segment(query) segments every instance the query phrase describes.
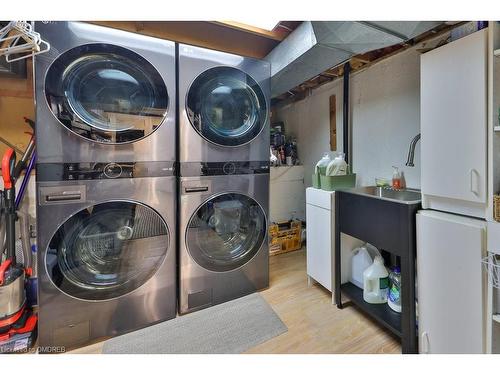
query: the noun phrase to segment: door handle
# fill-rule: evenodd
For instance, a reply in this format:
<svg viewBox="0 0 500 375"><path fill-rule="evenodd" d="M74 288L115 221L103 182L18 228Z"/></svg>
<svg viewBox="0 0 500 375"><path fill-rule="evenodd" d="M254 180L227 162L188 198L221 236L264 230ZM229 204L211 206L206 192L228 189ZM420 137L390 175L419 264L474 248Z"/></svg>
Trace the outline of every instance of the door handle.
<svg viewBox="0 0 500 375"><path fill-rule="evenodd" d="M50 195L45 196L45 201L48 202L67 201L77 200L81 200L83 194L79 193L72 193L66 194L62 193L64 194Z"/></svg>
<svg viewBox="0 0 500 375"><path fill-rule="evenodd" d="M184 189L185 193L192 193L203 192L207 192L209 188L207 187L209 186L199 186L195 187L185 187Z"/></svg>
<svg viewBox="0 0 500 375"><path fill-rule="evenodd" d="M479 197L479 181L480 177L479 173L476 169L472 168L470 171L470 191L475 195L478 197ZM476 181L474 184L474 176L476 176Z"/></svg>
<svg viewBox="0 0 500 375"><path fill-rule="evenodd" d="M429 337L427 332L423 332L421 338L422 336L421 345L421 353L425 354L429 354Z"/></svg>

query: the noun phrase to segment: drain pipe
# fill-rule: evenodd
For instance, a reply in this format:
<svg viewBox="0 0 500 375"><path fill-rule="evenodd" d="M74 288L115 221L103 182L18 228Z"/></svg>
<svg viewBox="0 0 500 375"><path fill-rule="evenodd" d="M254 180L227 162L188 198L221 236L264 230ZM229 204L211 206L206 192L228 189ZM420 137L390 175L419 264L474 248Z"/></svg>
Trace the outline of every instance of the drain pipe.
<svg viewBox="0 0 500 375"><path fill-rule="evenodd" d="M350 162L349 156L349 78L351 67L349 62L344 63L343 82L343 151L345 155L345 160L351 167L351 174L352 172L352 166Z"/></svg>

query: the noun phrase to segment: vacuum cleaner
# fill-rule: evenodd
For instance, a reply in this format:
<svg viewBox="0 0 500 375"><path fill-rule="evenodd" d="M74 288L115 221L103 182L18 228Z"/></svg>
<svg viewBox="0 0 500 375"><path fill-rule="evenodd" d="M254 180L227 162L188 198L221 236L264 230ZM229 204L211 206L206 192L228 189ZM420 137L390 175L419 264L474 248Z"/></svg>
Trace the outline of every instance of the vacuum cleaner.
<svg viewBox="0 0 500 375"><path fill-rule="evenodd" d="M34 166L35 147L33 134L30 142L20 161L16 165L16 155L14 149L10 148L4 154L1 164L4 187L0 200L0 213L2 218L0 225L5 233L5 243L0 236L0 260L0 353L8 353L24 351L28 351L36 341L37 315L27 303L26 292L26 282L32 273L30 252L25 252L23 257L25 264L19 263L16 254L16 243L15 224L18 217L17 210L25 191L30 174ZM18 197L16 195L15 182L25 168L26 172ZM28 119L24 120L34 127L34 123Z"/></svg>

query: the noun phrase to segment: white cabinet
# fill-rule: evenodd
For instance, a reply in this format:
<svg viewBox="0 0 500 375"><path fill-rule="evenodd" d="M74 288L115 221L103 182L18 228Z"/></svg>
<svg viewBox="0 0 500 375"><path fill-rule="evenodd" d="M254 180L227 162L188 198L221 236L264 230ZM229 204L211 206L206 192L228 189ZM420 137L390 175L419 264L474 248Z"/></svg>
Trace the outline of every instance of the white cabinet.
<svg viewBox="0 0 500 375"><path fill-rule="evenodd" d="M307 232L306 237L307 245L306 249L307 265L307 274L310 281L316 281L331 292L334 284L334 280L335 222L335 192L321 190L312 187L306 189L306 228ZM342 233L341 235L342 283L349 281L352 250L362 245L362 241ZM334 299L332 294L332 303L334 303Z"/></svg>
<svg viewBox="0 0 500 375"><path fill-rule="evenodd" d="M485 252L486 240L485 230L486 222L475 219L432 211L420 211L417 215L417 260L418 292L419 348L421 353L481 353L485 351L484 317L483 278L481 260Z"/></svg>
<svg viewBox="0 0 500 375"><path fill-rule="evenodd" d="M306 188L306 227L307 233L306 237L307 241L307 275L322 285L331 292L332 290L332 268L332 261L334 254L334 201L335 193L313 188Z"/></svg>
<svg viewBox="0 0 500 375"><path fill-rule="evenodd" d="M307 233L306 237L307 241L307 275L322 285L331 292L333 281L333 264L334 248L335 200L335 192L328 191L312 188L306 188L306 223Z"/></svg>
<svg viewBox="0 0 500 375"><path fill-rule="evenodd" d="M422 207L478 217L485 217L487 198L487 30L483 30L421 55L421 188L423 196Z"/></svg>

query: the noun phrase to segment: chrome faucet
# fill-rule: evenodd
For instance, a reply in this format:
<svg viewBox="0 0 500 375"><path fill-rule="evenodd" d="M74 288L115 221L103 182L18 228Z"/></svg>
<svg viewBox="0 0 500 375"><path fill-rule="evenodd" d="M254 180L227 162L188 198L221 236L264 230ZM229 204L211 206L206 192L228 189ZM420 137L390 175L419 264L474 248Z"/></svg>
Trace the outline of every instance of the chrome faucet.
<svg viewBox="0 0 500 375"><path fill-rule="evenodd" d="M406 166L410 167L414 167L414 158L415 148L418 141L420 140L421 134L419 133L414 137L410 143L406 165Z"/></svg>

